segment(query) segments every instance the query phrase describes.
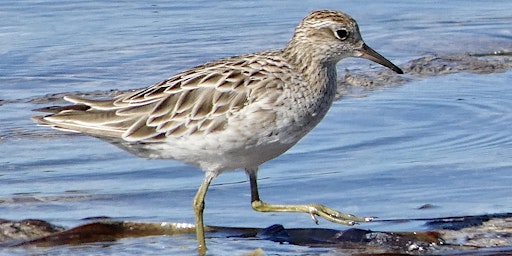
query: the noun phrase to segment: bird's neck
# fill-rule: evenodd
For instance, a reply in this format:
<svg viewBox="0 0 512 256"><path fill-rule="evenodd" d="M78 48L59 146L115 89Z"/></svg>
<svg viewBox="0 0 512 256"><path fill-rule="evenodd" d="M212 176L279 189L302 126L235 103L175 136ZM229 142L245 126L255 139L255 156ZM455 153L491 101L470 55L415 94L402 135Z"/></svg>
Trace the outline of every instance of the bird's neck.
<svg viewBox="0 0 512 256"><path fill-rule="evenodd" d="M336 62L332 61L327 61L319 58L321 54L316 54L314 46L308 47L304 47L303 41L301 47L295 47L293 39L283 51L283 56L289 63L295 67L298 72L307 83L305 84L304 93L310 94L308 97L309 101L305 105L309 105L308 110L311 112L310 115L315 117L309 120L316 124L323 118L334 100L337 88Z"/></svg>
<svg viewBox="0 0 512 256"><path fill-rule="evenodd" d="M305 45L303 40L299 46L293 38L289 43L286 48L283 49L283 56L303 77L311 87L319 86L321 88L311 88L311 89L323 91L326 93L331 93L336 90L337 85L336 62L322 57L322 53L317 53L316 47L313 45ZM318 82L322 80L322 84Z"/></svg>
<svg viewBox="0 0 512 256"><path fill-rule="evenodd" d="M308 42L304 40L297 40L294 37L283 50L283 57L292 65L296 68L299 73L303 75L310 84L315 83L319 78L331 80L336 80L336 62L332 61L331 59L325 58L324 54L318 52L318 46L315 46L312 42Z"/></svg>

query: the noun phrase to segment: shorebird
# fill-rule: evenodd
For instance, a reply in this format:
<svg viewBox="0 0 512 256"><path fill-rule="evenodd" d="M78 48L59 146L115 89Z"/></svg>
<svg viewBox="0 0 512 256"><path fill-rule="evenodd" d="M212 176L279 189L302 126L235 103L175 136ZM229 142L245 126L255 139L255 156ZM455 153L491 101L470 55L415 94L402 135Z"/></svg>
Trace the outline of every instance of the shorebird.
<svg viewBox="0 0 512 256"><path fill-rule="evenodd" d="M166 80L146 88L124 93L107 100L94 100L68 96L63 97L73 105L42 109L53 113L46 116L37 116L33 118L36 122L59 129L84 133L112 143L141 157L177 160L201 168L205 173L205 177L193 200L199 253L203 255L206 251L203 217L206 193L212 180L225 170L244 169L249 178L251 193L251 202L254 210L264 212L303 212L308 214L317 222L316 215L333 222L349 225L372 220L340 212L320 204L291 205L266 203L260 199L257 184L258 166L286 152L317 125L323 118L332 104L337 88L336 64L345 57L357 57L371 60L401 74L402 70L366 45L362 39L356 21L347 14L332 10L319 10L309 14L299 23L292 38L284 49L266 51L216 60L179 73Z"/></svg>

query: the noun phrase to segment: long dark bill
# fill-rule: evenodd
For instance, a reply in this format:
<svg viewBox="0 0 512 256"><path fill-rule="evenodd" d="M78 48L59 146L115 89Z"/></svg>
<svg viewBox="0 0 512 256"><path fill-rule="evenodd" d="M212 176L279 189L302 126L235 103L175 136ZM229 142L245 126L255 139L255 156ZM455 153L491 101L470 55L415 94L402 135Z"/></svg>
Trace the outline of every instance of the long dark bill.
<svg viewBox="0 0 512 256"><path fill-rule="evenodd" d="M389 68L399 74L403 74L403 71L398 67L381 55L365 44L363 44L361 49L359 49L359 52L363 55L359 56L359 57L367 59L375 62Z"/></svg>

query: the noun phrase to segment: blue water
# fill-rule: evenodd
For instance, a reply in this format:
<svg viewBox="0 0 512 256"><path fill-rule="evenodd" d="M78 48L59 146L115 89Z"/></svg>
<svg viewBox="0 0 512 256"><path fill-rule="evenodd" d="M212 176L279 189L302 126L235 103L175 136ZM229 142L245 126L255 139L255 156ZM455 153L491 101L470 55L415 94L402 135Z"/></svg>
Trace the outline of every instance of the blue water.
<svg viewBox="0 0 512 256"><path fill-rule="evenodd" d="M153 3L97 1L2 1L0 11L0 145L0 218L16 220L38 218L69 227L85 223L80 219L96 216L110 216L124 220L147 221L193 222L192 199L204 175L201 171L174 161L140 159L94 138L37 127L30 119L32 109L48 105L29 102L48 93L85 92L115 89L124 90L148 86L182 70L215 58L282 47L291 36L295 25L311 10L326 8L343 10L358 20L362 34L368 44L398 65L419 57L439 53L460 54L512 50L512 3L508 1L452 1L448 2L372 1L189 1L185 2L159 1ZM346 97L335 103L325 120L310 134L286 154L263 165L260 170L260 191L262 199L275 203L322 203L343 211L365 216L378 216L383 219L433 217L508 212L512 211L510 188L512 181L512 111L511 71L493 74L459 73L445 76L418 78L406 74L411 80L403 85L377 88L363 97ZM230 172L220 176L208 192L205 220L208 225L263 228L278 222L288 228L316 226L306 214L272 213L255 213L250 206L250 190L244 172ZM19 249L0 253L68 254L81 255L194 253L195 243L194 236L125 239L106 246L96 245L71 247ZM330 253L330 249L314 249L262 241L242 241L216 238L207 241L211 252L241 254L260 247L270 254L292 255ZM353 70L369 70L377 67L365 60L350 59L339 64L340 76L347 67ZM422 227L373 222L359 227L386 230L416 230ZM320 228L346 228L320 219ZM424 203L437 206L427 210L418 210Z"/></svg>

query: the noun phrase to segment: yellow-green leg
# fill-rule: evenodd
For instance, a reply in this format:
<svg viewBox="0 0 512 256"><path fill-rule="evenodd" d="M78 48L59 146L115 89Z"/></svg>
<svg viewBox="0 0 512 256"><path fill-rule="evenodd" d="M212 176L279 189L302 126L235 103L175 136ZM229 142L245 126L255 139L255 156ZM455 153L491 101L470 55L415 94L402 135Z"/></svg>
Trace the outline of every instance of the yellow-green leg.
<svg viewBox="0 0 512 256"><path fill-rule="evenodd" d="M205 239L205 230L203 218L203 214L205 206L205 198L208 188L212 181L218 174L214 172L209 172L207 171L203 182L197 192L193 202L193 205L195 213L196 230L196 234L198 245L198 251L199 255L205 255L207 250Z"/></svg>
<svg viewBox="0 0 512 256"><path fill-rule="evenodd" d="M257 184L257 168L245 169L249 177L251 189L251 203L254 210L262 212L301 212L310 214L314 222L318 224L317 216L322 217L332 222L347 225L353 225L359 222L368 222L374 219L370 217L360 217L350 214L343 213L320 204L289 205L275 204L269 204L264 202L260 199Z"/></svg>

